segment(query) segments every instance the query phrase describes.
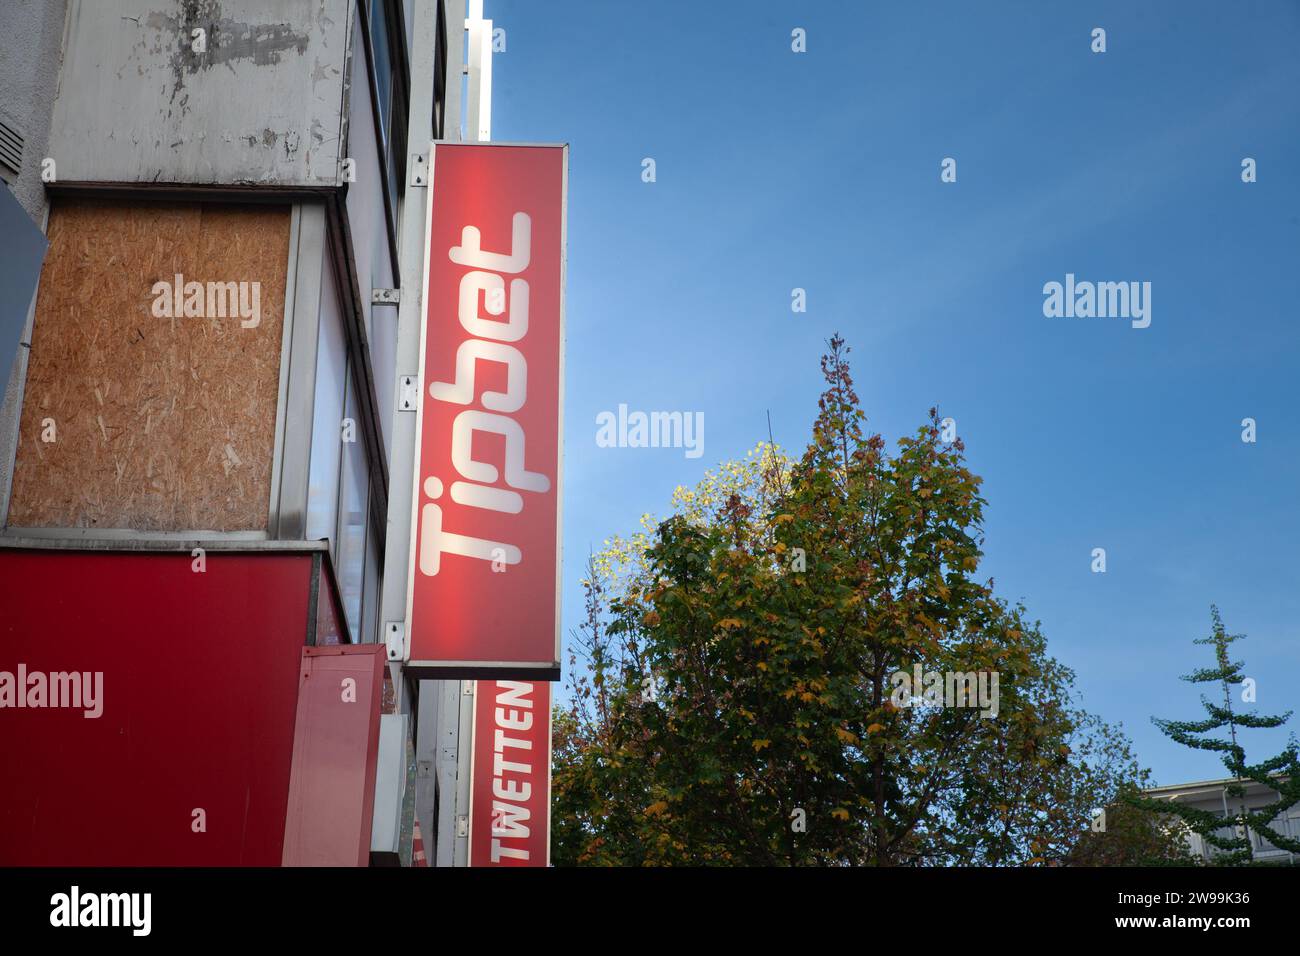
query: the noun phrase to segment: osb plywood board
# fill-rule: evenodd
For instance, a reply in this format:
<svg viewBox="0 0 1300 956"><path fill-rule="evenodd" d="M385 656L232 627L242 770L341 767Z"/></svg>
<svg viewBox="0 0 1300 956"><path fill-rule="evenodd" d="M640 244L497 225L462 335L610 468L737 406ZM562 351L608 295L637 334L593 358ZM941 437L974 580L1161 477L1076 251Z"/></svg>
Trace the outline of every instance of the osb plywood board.
<svg viewBox="0 0 1300 956"><path fill-rule="evenodd" d="M8 524L20 527L128 528L149 531L266 530L280 370L290 223L288 207L76 201L55 204L47 228L50 245L39 287ZM251 312L254 283L259 283L257 325L207 295L208 283L244 283L246 312ZM188 298L190 315L158 316L172 303L154 285L176 283L202 282L202 294Z"/></svg>

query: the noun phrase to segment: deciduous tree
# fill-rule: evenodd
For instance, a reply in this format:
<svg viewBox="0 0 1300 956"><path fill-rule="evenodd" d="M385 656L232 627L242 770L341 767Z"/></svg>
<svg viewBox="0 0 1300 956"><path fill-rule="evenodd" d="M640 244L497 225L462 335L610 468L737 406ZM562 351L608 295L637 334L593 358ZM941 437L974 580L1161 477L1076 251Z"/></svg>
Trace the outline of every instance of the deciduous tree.
<svg viewBox="0 0 1300 956"><path fill-rule="evenodd" d="M980 479L967 469L961 440L945 441L937 411L892 450L866 426L841 339L835 337L821 365L827 384L807 450L795 461L769 443L674 496L674 514L630 539L614 539L593 558L587 582L587 618L571 660L569 708L556 719L554 860L561 864L1007 864L1063 862L1088 825L1092 808L1105 805L1140 772L1121 733L1082 712L1073 697L1071 671L1048 656L1040 628L977 577L983 544ZM921 702L922 688L904 688L897 675L915 673L997 676L996 698L955 706Z"/></svg>

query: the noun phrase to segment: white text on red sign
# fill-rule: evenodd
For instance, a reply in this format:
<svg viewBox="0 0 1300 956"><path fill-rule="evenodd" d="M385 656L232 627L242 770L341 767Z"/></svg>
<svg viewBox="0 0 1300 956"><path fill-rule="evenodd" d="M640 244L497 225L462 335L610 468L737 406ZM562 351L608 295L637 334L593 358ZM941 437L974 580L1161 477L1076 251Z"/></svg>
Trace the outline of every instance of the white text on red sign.
<svg viewBox="0 0 1300 956"><path fill-rule="evenodd" d="M468 407L476 403L475 372L478 362L496 362L506 367L506 391L485 391L478 400L482 408L467 408L455 417L451 435L451 461L461 480L451 482L449 498L461 506L519 515L525 504L519 491L546 493L551 486L548 476L525 469L525 434L521 425L509 415L522 409L527 399L527 361L515 344L528 333L529 287L524 274L531 259L531 219L524 211L513 214L511 252L497 253L482 250L480 229L464 225L460 244L449 249L450 260L469 269L460 280L457 309L460 324L470 336L460 343L455 357L455 381L429 384L430 399ZM437 475L428 475L421 484L428 501L422 506L418 568L423 575L437 576L443 553L485 560L501 570L524 560L517 545L445 530L443 507L435 503L443 496L444 484ZM504 481L509 488L495 487L501 475L497 466L473 458L473 438L476 431L501 435L505 441ZM504 322L479 315L480 293L491 316L508 315ZM505 276L510 276L508 310Z"/></svg>

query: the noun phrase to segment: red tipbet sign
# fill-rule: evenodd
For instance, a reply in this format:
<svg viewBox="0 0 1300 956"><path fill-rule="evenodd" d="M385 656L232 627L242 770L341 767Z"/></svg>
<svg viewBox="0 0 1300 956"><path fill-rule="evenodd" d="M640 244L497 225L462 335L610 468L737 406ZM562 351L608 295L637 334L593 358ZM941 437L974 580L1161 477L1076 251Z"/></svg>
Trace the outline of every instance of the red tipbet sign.
<svg viewBox="0 0 1300 956"><path fill-rule="evenodd" d="M430 157L430 195L417 434L407 643L410 668L430 672L558 677L564 254L567 147L482 144L435 144Z"/></svg>

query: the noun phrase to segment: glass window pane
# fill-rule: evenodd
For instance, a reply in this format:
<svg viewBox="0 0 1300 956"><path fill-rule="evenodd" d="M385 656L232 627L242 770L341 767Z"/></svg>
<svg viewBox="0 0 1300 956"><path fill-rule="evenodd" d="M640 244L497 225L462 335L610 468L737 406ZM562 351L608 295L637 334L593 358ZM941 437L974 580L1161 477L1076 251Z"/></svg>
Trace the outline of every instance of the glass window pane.
<svg viewBox="0 0 1300 956"><path fill-rule="evenodd" d="M361 641L369 643L377 642L379 638L379 619L380 585L378 547L378 538L373 530L366 536L367 543L365 581L361 609L363 623Z"/></svg>
<svg viewBox="0 0 1300 956"><path fill-rule="evenodd" d="M381 123L383 138L387 146L391 130L390 117L392 74L392 64L388 44L387 26L383 0L370 0L370 21L369 25L377 91L378 113Z"/></svg>
<svg viewBox="0 0 1300 956"><path fill-rule="evenodd" d="M358 407L354 387L349 377L346 414L353 440L344 442L342 487L339 521L339 545L336 556L336 566L340 595L349 629L355 642L361 640L361 604L365 580L367 515L369 494L366 447L360 432Z"/></svg>
<svg viewBox="0 0 1300 956"><path fill-rule="evenodd" d="M312 438L306 538L310 540L329 538L331 553L337 558L336 543L343 408L345 394L346 344L339 311L339 301L332 270L326 263L321 302L315 389L315 402Z"/></svg>

